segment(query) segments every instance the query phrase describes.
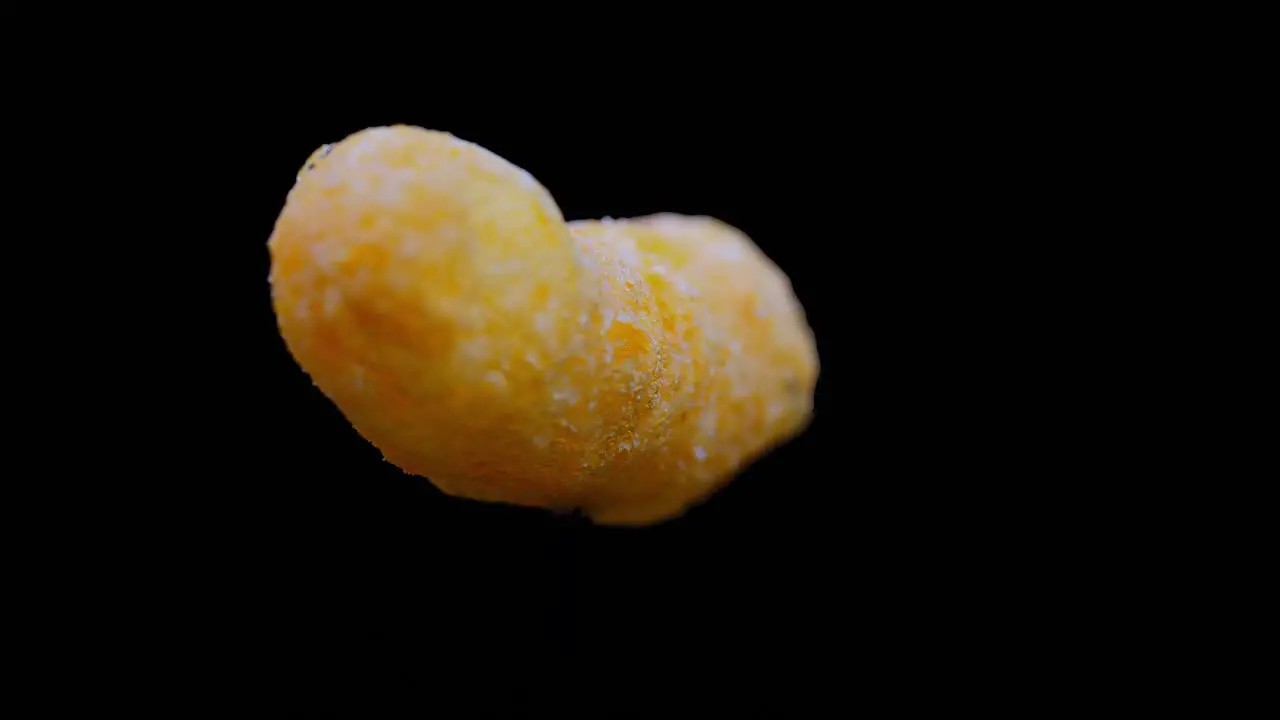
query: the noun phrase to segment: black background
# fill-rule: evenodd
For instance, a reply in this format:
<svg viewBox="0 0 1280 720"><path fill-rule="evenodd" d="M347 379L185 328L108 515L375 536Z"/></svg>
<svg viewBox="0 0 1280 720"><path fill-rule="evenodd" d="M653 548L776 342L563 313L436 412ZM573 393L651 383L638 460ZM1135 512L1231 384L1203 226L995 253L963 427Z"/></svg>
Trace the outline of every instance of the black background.
<svg viewBox="0 0 1280 720"><path fill-rule="evenodd" d="M43 331L72 345L61 358L41 346L28 354L83 390L42 403L55 438L85 437L48 452L52 516L86 532L71 534L43 522L31 545L68 544L68 563L38 562L47 578L75 577L73 591L49 591L56 625L74 628L67 644L41 640L60 666L71 656L92 676L125 669L114 689L128 699L173 694L185 710L231 700L237 716L355 717L732 713L786 717L824 712L988 708L1033 692L1036 709L1129 681L1139 641L1094 619L1142 620L1149 608L1123 605L1123 583L1152 553L1117 554L1105 535L1108 520L1128 521L1115 466L1088 453L1100 444L1122 446L1136 421L1090 396L1089 374L1112 367L1115 351L1077 342L1091 322L1064 318L1099 288L1092 271L1115 268L1116 231L1088 212L1107 191L1108 160L1074 119L1056 123L1073 104L1041 69L997 48L987 68L967 61L983 44L960 31L950 56L905 42L861 45L882 30L866 24L856 40L829 38L797 54L769 41L715 56L698 76L588 78L594 51L650 59L654 46L583 51L576 75L493 72L448 95L436 84L460 64L487 65L486 49L448 65L415 60L393 87L375 87L376 71L326 74L310 62L319 54L347 64L338 31L309 41L286 71L262 69L256 83L224 69L257 70L230 42L201 62L211 74L183 78L144 54L147 108L96 90L68 120L77 162L55 165L40 194L82 178L119 192L98 207L56 204L37 246L100 252L104 263L74 262L109 287L70 309L55 308ZM813 426L681 519L643 530L600 529L579 518L453 499L386 463L317 391L283 348L269 304L267 238L300 166L315 148L372 125L420 124L476 141L536 175L571 219L668 211L714 215L743 229L787 272L815 330L822 364ZM60 242L68 220L89 221L75 246ZM79 460L88 491L71 490L70 467ZM113 262L139 271L135 279L104 270ZM46 150L19 134L9 149ZM174 693L169 673L200 687ZM144 672L122 662L139 654L152 662ZM58 696L84 694L69 675ZM1106 129L1111 109L1085 119Z"/></svg>

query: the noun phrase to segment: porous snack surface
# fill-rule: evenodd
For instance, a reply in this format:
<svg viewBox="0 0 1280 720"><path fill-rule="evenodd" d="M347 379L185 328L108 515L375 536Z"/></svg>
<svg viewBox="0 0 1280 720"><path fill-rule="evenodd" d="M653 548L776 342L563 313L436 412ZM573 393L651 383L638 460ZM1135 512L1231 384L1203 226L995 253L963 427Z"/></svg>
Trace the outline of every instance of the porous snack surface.
<svg viewBox="0 0 1280 720"><path fill-rule="evenodd" d="M565 222L550 194L531 175L485 149L442 132L398 126L368 129L317 151L301 170L269 241L272 297L281 334L295 359L365 438L404 471L426 477L446 493L475 499L565 510L581 509L600 524L647 525L675 516L710 494L758 455L800 431L809 421L819 365L814 340L786 276L741 232L710 218L665 214L627 220Z"/></svg>

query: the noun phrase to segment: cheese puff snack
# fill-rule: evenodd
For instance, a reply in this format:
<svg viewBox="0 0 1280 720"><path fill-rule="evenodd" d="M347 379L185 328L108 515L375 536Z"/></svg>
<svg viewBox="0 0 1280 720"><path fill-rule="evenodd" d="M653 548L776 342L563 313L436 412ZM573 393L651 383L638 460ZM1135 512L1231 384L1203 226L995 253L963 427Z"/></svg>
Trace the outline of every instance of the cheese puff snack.
<svg viewBox="0 0 1280 720"><path fill-rule="evenodd" d="M283 338L298 364L388 461L456 496L561 510L580 509L601 525L647 525L671 518L710 495L753 459L802 430L809 423L818 368L815 341L787 278L744 234L714 219L667 214L624 220L566 222L549 193L531 175L485 149L442 132L400 126L367 129L316 152L300 172L270 239L272 299Z"/></svg>

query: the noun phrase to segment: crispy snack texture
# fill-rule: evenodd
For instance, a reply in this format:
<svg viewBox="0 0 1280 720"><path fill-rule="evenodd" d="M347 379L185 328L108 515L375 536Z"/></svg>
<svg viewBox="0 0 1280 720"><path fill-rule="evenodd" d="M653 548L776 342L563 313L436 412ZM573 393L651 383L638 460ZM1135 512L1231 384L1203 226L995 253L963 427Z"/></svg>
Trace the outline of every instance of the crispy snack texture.
<svg viewBox="0 0 1280 720"><path fill-rule="evenodd" d="M271 293L280 331L295 360L360 433L393 464L455 496L561 510L581 509L600 525L648 525L674 517L714 492L754 458L801 431L810 420L819 365L814 338L787 277L742 232L711 218L664 214L632 219L566 222L552 197L530 174L483 148L443 132L397 126L367 129L317 151L301 170L269 240Z"/></svg>

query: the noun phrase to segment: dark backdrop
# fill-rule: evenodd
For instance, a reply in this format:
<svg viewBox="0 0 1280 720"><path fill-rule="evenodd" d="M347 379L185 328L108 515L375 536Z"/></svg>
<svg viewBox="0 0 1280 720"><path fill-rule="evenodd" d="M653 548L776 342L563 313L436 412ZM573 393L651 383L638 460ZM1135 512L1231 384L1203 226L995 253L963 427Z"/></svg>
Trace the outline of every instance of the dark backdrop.
<svg viewBox="0 0 1280 720"><path fill-rule="evenodd" d="M1118 227L1091 208L1128 203L1139 176L1114 171L1116 108L1088 100L1093 82L1063 84L1019 53L925 13L951 41L938 53L915 19L903 27L907 42L863 43L885 32L875 24L824 23L840 37L817 38L822 19L789 36L722 31L745 47L711 54L702 75L594 79L587 66L606 54L649 62L670 47L698 53L705 46L658 33L642 44L614 43L608 32L570 44L579 66L558 76L496 65L496 45L474 44L445 63L416 59L393 87L375 87L383 72L352 64L339 18L313 17L327 32L282 45L296 59L285 70L257 66L227 34L194 66L144 52L136 74L104 70L93 92L49 86L82 108L56 112L49 99L26 104L28 131L15 133L8 149L35 152L50 175L23 186L54 201L52 209L17 208L14 222L42 221L13 242L54 253L49 264L10 263L13 284L35 281L10 319L36 318L69 349L14 341L15 354L65 370L52 386L15 373L15 390L34 390L46 415L14 418L56 442L51 453L18 446L9 484L50 488L53 513L80 533L43 521L14 548L71 589L36 582L58 614L48 625L13 616L61 666L71 659L129 699L174 696L187 708L234 700L233 716L448 717L521 710L527 715L729 714L747 710L787 717L856 711L987 708L1035 690L1035 709L1129 681L1137 662L1098 619L1113 615L1123 583L1087 583L1115 552L1092 509L1105 508L1126 524L1155 511L1127 512L1115 491L1149 459L1120 466L1089 455L1092 447L1122 447L1141 420L1112 407L1089 373L1112 373L1118 350L1081 341L1096 324L1075 314L1125 270L1114 254L1146 220ZM276 331L268 296L266 241L300 165L315 148L368 126L403 122L441 129L482 144L538 176L570 219L670 211L715 215L745 230L789 275L816 333L822 366L813 426L683 518L647 530L598 529L577 518L449 498L382 461L294 365ZM63 269L76 265L105 286L68 304ZM69 130L52 141L77 157L50 163L41 131L61 114ZM1152 534L1152 549L1119 556L1109 580L1133 575L1162 541ZM200 683L200 692L175 691L131 656ZM441 83L468 68L487 74L460 94L441 95ZM88 696L79 678L58 673L52 698ZM1074 35L1069 46L1048 46L1058 64L1075 69L1083 51ZM70 564L36 557L50 539L70 546ZM139 98L118 94L134 79L147 79ZM54 641L50 628L77 627L67 644ZM10 511L24 520L33 506L12 501ZM1150 615L1136 604L1124 622Z"/></svg>

